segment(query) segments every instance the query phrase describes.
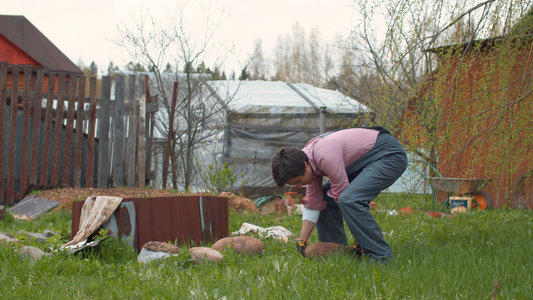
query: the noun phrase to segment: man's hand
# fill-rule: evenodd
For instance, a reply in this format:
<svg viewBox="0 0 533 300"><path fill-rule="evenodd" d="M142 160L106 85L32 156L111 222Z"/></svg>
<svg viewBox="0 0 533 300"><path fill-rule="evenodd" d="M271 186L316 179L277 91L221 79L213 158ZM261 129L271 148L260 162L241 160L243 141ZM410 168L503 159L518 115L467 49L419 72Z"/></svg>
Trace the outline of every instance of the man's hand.
<svg viewBox="0 0 533 300"><path fill-rule="evenodd" d="M296 241L297 245L297 252L303 256L305 256L305 254L304 252L306 248L307 244L308 243L302 240L298 240Z"/></svg>

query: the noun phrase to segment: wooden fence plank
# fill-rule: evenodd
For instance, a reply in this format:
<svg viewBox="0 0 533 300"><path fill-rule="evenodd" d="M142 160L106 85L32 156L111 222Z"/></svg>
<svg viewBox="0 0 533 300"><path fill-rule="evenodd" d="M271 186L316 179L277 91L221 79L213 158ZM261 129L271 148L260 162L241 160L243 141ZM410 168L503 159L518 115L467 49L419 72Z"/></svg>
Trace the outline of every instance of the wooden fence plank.
<svg viewBox="0 0 533 300"><path fill-rule="evenodd" d="M70 75L70 80L66 86L68 110L67 113L67 123L65 129L65 133L64 148L62 162L62 173L61 186L63 187L70 186L70 177L71 163L73 142L74 118L75 105L76 101L77 83L77 76Z"/></svg>
<svg viewBox="0 0 533 300"><path fill-rule="evenodd" d="M33 111L32 138L31 137L32 144L30 157L32 161L30 165L30 169L29 184L33 186L37 186L37 182L38 162L42 162L42 158L39 157L40 137L41 120L42 110L42 100L43 80L44 74L43 70L37 70L35 92L32 103Z"/></svg>
<svg viewBox="0 0 533 300"><path fill-rule="evenodd" d="M100 114L98 126L99 128L98 132L99 144L98 151L99 149L98 158L98 188L108 188L109 168L109 146L110 112L111 77L107 76L102 76L102 92L100 106Z"/></svg>
<svg viewBox="0 0 533 300"><path fill-rule="evenodd" d="M7 194L6 196L7 204L13 204L15 197L15 165L16 157L15 159L16 141L16 121L17 115L18 95L19 73L19 66L15 64L12 68L12 87L11 92L10 111L9 130L8 145L7 178L7 184L6 188Z"/></svg>
<svg viewBox="0 0 533 300"><path fill-rule="evenodd" d="M0 62L0 180L3 180L0 184L0 202L2 203L6 202L4 193L5 187L4 178L4 169L6 156L5 153L5 132L6 128L5 124L6 118L5 119L6 110L7 88L7 62Z"/></svg>
<svg viewBox="0 0 533 300"><path fill-rule="evenodd" d="M74 170L74 176L73 187L80 187L81 185L82 164L83 144L83 132L84 114L85 94L86 82L84 76L79 76L79 83L77 103L76 118L75 143L75 147Z"/></svg>
<svg viewBox="0 0 533 300"><path fill-rule="evenodd" d="M56 112L55 110L54 138L53 142L51 180L51 185L54 187L58 187L59 181L59 175L60 171L62 138L63 118L62 119L63 114L65 97L66 87L66 74L60 74L59 77L58 98Z"/></svg>
<svg viewBox="0 0 533 300"><path fill-rule="evenodd" d="M124 154L124 139L125 135L124 130L124 104L125 82L125 77L121 75L117 75L115 78L115 100L114 115L115 125L114 129L115 135L114 134L113 161L113 187L119 187L123 185L123 176Z"/></svg>
<svg viewBox="0 0 533 300"><path fill-rule="evenodd" d="M146 102L147 106L145 110L146 114L146 124L145 147L145 151L146 163L144 168L146 178L149 174L145 171L151 169L151 155L146 155L146 153L152 153L152 139L155 126L154 117L154 113L148 113L148 108L147 110L148 105L157 102L157 94L152 98L150 94L149 83L149 76L145 74L145 86Z"/></svg>
<svg viewBox="0 0 533 300"><path fill-rule="evenodd" d="M97 81L95 77L90 77L90 93L89 97L90 101L88 123L89 121L89 126L87 138L87 147L86 170L86 181L85 185L88 189L94 186L94 159L95 141L96 119L96 93Z"/></svg>
<svg viewBox="0 0 533 300"><path fill-rule="evenodd" d="M21 154L20 169L19 185L20 197L24 196L26 192L28 180L28 154L30 153L29 149L30 127L30 117L31 105L30 101L32 86L32 70L30 65L24 65L24 94L22 98L23 119L22 124L22 132L20 133L21 139L21 149L19 150Z"/></svg>
<svg viewBox="0 0 533 300"><path fill-rule="evenodd" d="M146 172L145 174L146 158L145 151L146 151L145 147L146 119L146 95L143 93L139 100L139 127L138 138L139 136L138 143L138 151L137 158L138 156L137 171L137 184L139 188L145 188L145 178ZM141 81L141 86L145 87L144 85Z"/></svg>
<svg viewBox="0 0 533 300"><path fill-rule="evenodd" d="M135 75L129 75L128 96L128 110L129 114L128 123L128 134L126 154L128 160L126 165L127 171L127 181L128 187L135 187L136 164L137 154L136 148L137 144L137 119L138 121L137 114L136 104L135 89L135 83L136 79Z"/></svg>
<svg viewBox="0 0 533 300"><path fill-rule="evenodd" d="M40 179L40 185L44 187L48 186L48 182L50 177L49 170L51 149L52 127L53 122L52 118L52 114L54 98L55 80L57 74L54 73L49 74L47 94L47 100L45 114L43 143L42 152L42 161Z"/></svg>

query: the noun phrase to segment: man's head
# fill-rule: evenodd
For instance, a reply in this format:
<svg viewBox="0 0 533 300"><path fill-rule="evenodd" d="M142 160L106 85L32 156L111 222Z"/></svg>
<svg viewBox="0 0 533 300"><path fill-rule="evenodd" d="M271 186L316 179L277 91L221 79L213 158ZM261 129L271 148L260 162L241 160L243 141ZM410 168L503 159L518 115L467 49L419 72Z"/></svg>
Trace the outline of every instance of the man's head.
<svg viewBox="0 0 533 300"><path fill-rule="evenodd" d="M294 147L284 147L277 151L275 155L272 158L272 175L278 187L282 187L286 184L301 186L310 183L312 179L312 172L307 155L301 149Z"/></svg>

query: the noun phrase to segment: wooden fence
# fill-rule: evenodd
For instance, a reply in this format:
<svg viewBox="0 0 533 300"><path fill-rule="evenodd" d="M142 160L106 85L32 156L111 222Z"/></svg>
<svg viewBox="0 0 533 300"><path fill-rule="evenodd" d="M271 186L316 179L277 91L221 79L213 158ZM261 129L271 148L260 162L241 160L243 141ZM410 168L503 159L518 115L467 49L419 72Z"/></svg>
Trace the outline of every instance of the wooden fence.
<svg viewBox="0 0 533 300"><path fill-rule="evenodd" d="M4 62L0 62L0 177L2 181L0 188L0 203L10 205L21 199L29 191L33 189L64 187L88 187L103 188L123 186L136 187L145 187L149 181L150 153L153 128L153 116L158 108L156 99L150 97L147 76L121 75L102 77L101 96L97 97L97 78L58 73L48 73L30 66L8 65Z"/></svg>

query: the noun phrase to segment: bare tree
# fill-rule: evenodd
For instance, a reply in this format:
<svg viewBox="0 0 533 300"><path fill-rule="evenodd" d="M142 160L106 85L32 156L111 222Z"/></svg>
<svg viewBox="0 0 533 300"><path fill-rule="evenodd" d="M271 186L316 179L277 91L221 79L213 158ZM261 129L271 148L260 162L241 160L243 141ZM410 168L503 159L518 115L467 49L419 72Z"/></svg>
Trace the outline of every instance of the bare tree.
<svg viewBox="0 0 533 300"><path fill-rule="evenodd" d="M161 137L162 142L156 152L170 155L170 173L162 176L170 176L173 188L189 190L196 174L194 155L197 148L212 138L213 131L202 129L224 108L227 103L222 103L217 99L219 105L212 105L214 91L205 88L205 82L216 77L225 59L231 51L216 42L216 33L227 15L213 15L210 6L203 8L204 17L194 19L187 17L198 14L188 12L188 5L178 3L176 10L169 13L168 18L162 20L154 18L148 11L135 20L135 25L130 27L124 24L118 26L120 34L115 43L123 48L131 60L139 63L150 71L150 77L159 95L160 113L156 115L155 126ZM204 61L214 57L211 68L206 67ZM212 49L227 49L220 53L212 53ZM173 93L174 81L178 86ZM173 122L169 121L170 116L174 116ZM173 129L168 125L173 123ZM170 142L167 148L166 140Z"/></svg>
<svg viewBox="0 0 533 300"><path fill-rule="evenodd" d="M308 36L303 28L297 22L293 25L291 33L284 36L279 35L275 51L275 57L273 61L273 69L274 73L272 77L273 80L285 81L296 83L308 83L315 86L326 87L326 79L327 71L332 69L332 53L337 49L327 48L321 42L318 27L312 29Z"/></svg>
<svg viewBox="0 0 533 300"><path fill-rule="evenodd" d="M255 47L254 53L250 59L250 61L247 65L247 69L249 73L250 80L266 80L268 72L268 67L267 63L263 54L262 40L256 40L254 49Z"/></svg>
<svg viewBox="0 0 533 300"><path fill-rule="evenodd" d="M527 14L533 1L493 0L465 1L425 0L402 1L354 0L355 10L361 13L360 23L354 29L350 38L339 46L355 55L351 62L353 70L340 69L350 81L344 82L337 77L336 83L349 93L362 84L365 74L371 75L369 104L381 117L379 123L396 130L407 147L431 165L436 166L439 152L446 146L449 154L446 159L459 161L465 157L472 157L465 172L474 172L475 167L485 170L491 166L491 176L498 178L510 178L517 166L503 166L502 161L510 162L509 148L524 153L531 142L523 132L532 129L532 124L518 107L531 108L531 80L527 62L518 69L516 59L524 52L530 51L530 39L523 39L532 33L532 14ZM452 166L457 166L456 161L442 161L442 156L437 163L453 171ZM476 151L489 153L481 159ZM511 139L525 142L510 144ZM403 113L406 106L410 108L407 114ZM453 103L453 107L443 105ZM483 163L476 164L478 158Z"/></svg>

